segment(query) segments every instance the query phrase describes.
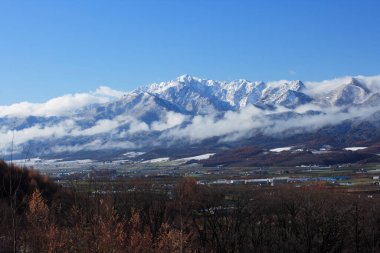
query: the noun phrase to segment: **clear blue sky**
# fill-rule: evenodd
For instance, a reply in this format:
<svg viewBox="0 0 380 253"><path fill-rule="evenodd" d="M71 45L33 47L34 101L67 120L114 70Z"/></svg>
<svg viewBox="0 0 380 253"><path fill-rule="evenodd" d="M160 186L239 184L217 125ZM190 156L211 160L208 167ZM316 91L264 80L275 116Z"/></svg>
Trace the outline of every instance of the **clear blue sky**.
<svg viewBox="0 0 380 253"><path fill-rule="evenodd" d="M119 90L131 90L139 86L154 82L171 80L180 75L186 73L196 76L221 80L244 78L251 80L269 80L286 79L319 80L348 75L369 75L380 74L380 0L320 0L316 1L308 0L189 0L81 1L70 0L54 1L26 1L0 0L0 105L8 104L19 101L41 102L53 97L68 93L90 91L103 84Z"/></svg>

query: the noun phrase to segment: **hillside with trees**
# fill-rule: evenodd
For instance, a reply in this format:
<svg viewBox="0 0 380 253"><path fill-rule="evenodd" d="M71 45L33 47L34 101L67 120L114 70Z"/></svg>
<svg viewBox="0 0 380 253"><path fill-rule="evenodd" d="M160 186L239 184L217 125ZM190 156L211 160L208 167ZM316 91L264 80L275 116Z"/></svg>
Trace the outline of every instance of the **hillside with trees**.
<svg viewBox="0 0 380 253"><path fill-rule="evenodd" d="M114 185L110 182L102 182L110 188L106 190L93 189L84 191L78 184L71 187L61 187L33 170L18 167L1 162L0 171L1 186L0 215L0 252L209 252L380 252L380 204L379 199L331 188L324 184L300 188L281 186L262 188L246 185L236 186L212 186L198 185L193 178L179 178L173 191L157 190L153 181L138 179L128 182L129 186L133 186L133 192L124 187Z"/></svg>

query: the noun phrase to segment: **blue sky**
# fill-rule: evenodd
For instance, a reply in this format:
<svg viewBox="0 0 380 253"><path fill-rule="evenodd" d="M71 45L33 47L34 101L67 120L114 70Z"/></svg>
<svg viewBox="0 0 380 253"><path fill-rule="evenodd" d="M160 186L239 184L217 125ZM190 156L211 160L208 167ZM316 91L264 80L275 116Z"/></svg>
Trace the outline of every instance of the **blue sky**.
<svg viewBox="0 0 380 253"><path fill-rule="evenodd" d="M326 0L313 1L309 0L257 1L249 0L197 0L73 1L16 1L0 0L0 105L21 101L42 102L50 98L68 93L91 91L102 85L121 90L129 90L154 82L171 80L185 73L200 77L222 80L242 79L257 80L297 79L315 81L348 75L371 75L380 74L380 1Z"/></svg>

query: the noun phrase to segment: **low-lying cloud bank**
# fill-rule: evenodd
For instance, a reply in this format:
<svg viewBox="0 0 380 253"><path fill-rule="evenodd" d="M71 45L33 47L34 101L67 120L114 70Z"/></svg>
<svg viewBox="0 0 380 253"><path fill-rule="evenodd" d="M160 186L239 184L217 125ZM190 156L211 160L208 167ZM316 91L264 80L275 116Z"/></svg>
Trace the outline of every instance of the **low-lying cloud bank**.
<svg viewBox="0 0 380 253"><path fill-rule="evenodd" d="M58 140L62 138L66 140L81 137L87 137L92 140L86 144L61 145L57 145L47 148L52 152L74 152L82 150L123 149L133 149L141 146L134 143L128 140L139 133L157 131L161 132L174 127L182 123L188 117L181 114L173 112L167 112L161 120L152 122L150 125L127 114L122 114L110 119L100 119L94 122L91 126L85 127L80 126L74 119L68 119L54 123L49 123L45 125L41 124L36 124L30 127L21 129L12 129L9 127L5 127L0 128L0 150L2 150L2 155L8 155L12 150L16 153L22 149L21 146L31 141L37 141L41 142L54 139Z"/></svg>
<svg viewBox="0 0 380 253"><path fill-rule="evenodd" d="M114 141L112 140L104 141L97 139L95 140L84 144L66 145L56 145L50 148L50 151L55 153L72 152L77 152L85 150L88 151L97 151L113 149L133 149L138 148L138 146L132 142L126 141Z"/></svg>
<svg viewBox="0 0 380 253"><path fill-rule="evenodd" d="M186 140L190 142L197 142L214 137L222 137L222 141L236 141L243 138L252 137L256 132L269 136L277 136L285 134L294 134L308 132L312 132L326 126L338 124L346 120L353 119L363 119L368 117L380 109L380 107L352 108L347 110L339 110L332 108L328 109L324 108L320 113L307 113L299 114L295 111L282 109L269 113L265 111L258 109L253 106L248 106L237 112L228 112L221 118L213 116L197 116L192 119L191 123L183 127L176 127L162 134L162 138L168 140L175 139L182 140ZM291 117L281 117L281 114L286 114L293 113Z"/></svg>
<svg viewBox="0 0 380 253"><path fill-rule="evenodd" d="M111 119L106 119L98 120L94 125L87 128L83 128L77 124L74 120L70 119L54 124L45 126L40 124L37 124L31 127L18 130L0 128L0 140L1 138L0 147L2 149L9 149L12 145L15 147L30 141L42 141L46 139L74 138L78 137L95 136L105 134L110 135L114 135L113 138L120 138L128 135L135 134L142 131L149 131L149 126L145 123L140 121L130 116L121 115ZM128 129L121 131L118 128L124 126ZM86 148L90 146L85 145L82 147ZM95 148L100 146L94 145ZM8 153L5 150L4 153Z"/></svg>

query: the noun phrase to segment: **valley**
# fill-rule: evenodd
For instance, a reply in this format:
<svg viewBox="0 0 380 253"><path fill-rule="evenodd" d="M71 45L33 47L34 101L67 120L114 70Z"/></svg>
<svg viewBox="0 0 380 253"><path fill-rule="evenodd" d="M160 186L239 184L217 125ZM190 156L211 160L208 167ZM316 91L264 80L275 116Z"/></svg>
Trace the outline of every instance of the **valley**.
<svg viewBox="0 0 380 253"><path fill-rule="evenodd" d="M123 191L130 188L136 181L151 184L158 190L174 188L180 178L193 178L199 185L238 187L260 187L268 188L279 185L285 185L296 188L320 185L333 189L338 189L343 191L368 193L369 197L377 196L380 192L379 180L380 172L380 163L348 163L328 165L299 165L295 166L280 164L268 166L250 166L246 163L240 162L249 158L239 158L240 167L237 163L227 163L217 155L206 154L197 156L179 159L161 158L149 160L115 160L111 161L79 160L68 161L60 160L31 159L27 161L14 161L16 165L25 166L38 170L41 174L46 175L57 183L70 188L77 184L81 185L83 191L89 191L89 184L95 184L105 192L112 185L113 190L118 189ZM279 148L272 152L276 155L289 156L289 148ZM218 165L211 165L215 161L219 161ZM351 158L354 151L348 151Z"/></svg>

